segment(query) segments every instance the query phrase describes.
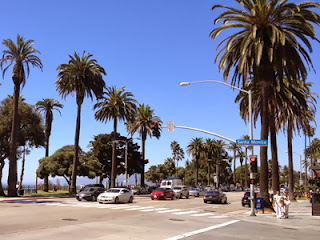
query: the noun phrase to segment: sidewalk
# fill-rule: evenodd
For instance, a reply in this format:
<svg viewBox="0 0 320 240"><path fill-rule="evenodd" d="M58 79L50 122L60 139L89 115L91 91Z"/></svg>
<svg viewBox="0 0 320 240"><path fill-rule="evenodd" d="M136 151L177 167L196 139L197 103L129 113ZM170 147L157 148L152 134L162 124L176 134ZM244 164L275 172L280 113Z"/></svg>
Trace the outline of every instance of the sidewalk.
<svg viewBox="0 0 320 240"><path fill-rule="evenodd" d="M252 222L259 222L263 224L267 224L279 226L282 226L286 228L301 229L307 229L319 231L320 229L320 216L312 216L312 208L311 203L307 200L301 200L303 201L292 202L289 207L289 219L280 219L276 218L276 213L268 214L264 214L259 211L254 218L254 216L250 216L250 212L243 216L241 220Z"/></svg>

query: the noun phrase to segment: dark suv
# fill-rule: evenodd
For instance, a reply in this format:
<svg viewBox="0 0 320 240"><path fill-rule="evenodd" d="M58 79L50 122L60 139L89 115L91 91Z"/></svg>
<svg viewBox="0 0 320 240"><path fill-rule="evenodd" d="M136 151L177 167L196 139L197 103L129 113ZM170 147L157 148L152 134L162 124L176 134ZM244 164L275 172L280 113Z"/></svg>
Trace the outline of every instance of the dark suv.
<svg viewBox="0 0 320 240"><path fill-rule="evenodd" d="M242 198L242 206L249 205L247 206L251 207L250 195L250 191L246 191L248 192L245 192L243 197ZM256 196L257 198L259 193L256 192L254 198L255 198L254 201L256 200Z"/></svg>

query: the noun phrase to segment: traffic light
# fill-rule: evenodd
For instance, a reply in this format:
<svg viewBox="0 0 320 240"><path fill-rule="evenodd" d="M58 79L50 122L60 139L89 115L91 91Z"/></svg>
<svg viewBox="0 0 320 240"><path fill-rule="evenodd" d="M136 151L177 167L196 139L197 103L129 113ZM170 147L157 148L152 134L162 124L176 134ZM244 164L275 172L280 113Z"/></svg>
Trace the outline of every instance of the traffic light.
<svg viewBox="0 0 320 240"><path fill-rule="evenodd" d="M153 122L152 130L152 134L153 136L158 138L160 136L159 123L155 122Z"/></svg>
<svg viewBox="0 0 320 240"><path fill-rule="evenodd" d="M255 179L250 179L250 184L255 184L253 185L257 184L257 180Z"/></svg>
<svg viewBox="0 0 320 240"><path fill-rule="evenodd" d="M249 155L250 161L250 171L253 173L257 173L257 155L251 155L250 157Z"/></svg>

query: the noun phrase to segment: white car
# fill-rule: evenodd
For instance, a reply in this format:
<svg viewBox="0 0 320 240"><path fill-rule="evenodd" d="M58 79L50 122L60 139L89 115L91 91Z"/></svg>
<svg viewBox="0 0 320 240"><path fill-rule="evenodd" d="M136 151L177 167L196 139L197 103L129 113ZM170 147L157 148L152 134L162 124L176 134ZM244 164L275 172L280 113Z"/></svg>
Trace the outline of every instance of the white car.
<svg viewBox="0 0 320 240"><path fill-rule="evenodd" d="M132 203L134 198L134 194L129 189L125 188L111 188L105 192L100 194L97 199L97 200L100 204L109 202L112 203Z"/></svg>

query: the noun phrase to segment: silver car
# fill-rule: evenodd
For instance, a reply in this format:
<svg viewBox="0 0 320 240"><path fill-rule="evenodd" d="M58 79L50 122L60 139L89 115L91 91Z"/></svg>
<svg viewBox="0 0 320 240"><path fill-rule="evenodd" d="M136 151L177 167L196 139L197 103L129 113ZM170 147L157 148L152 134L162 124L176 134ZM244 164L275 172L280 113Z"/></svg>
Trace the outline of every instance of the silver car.
<svg viewBox="0 0 320 240"><path fill-rule="evenodd" d="M188 200L189 196L189 192L188 187L184 186L175 186L177 187L173 187L172 189L175 193L176 198L179 199L183 197L186 197Z"/></svg>

